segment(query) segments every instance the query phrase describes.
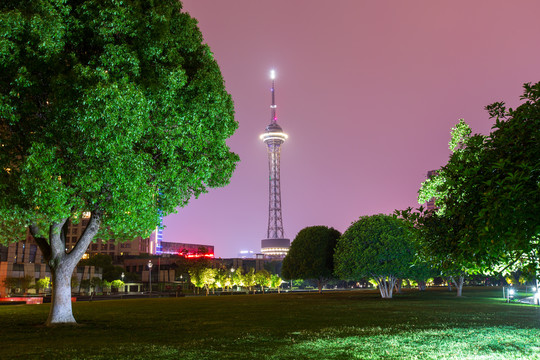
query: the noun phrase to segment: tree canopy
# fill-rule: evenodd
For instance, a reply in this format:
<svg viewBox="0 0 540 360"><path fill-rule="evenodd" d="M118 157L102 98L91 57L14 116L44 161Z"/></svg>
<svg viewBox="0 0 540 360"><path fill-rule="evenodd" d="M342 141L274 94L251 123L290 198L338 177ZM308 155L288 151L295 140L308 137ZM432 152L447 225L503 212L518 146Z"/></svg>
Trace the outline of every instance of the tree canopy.
<svg viewBox="0 0 540 360"><path fill-rule="evenodd" d="M368 277L375 279L383 298L392 298L393 288L398 278L406 278L411 274L410 269L414 260L415 251L412 233L402 219L387 215L380 214L371 216L363 216L349 227L338 240L334 257L336 275L343 279L352 279L357 280Z"/></svg>
<svg viewBox="0 0 540 360"><path fill-rule="evenodd" d="M0 236L2 242L16 241L29 227L53 273L53 304L51 314L60 308L54 304L69 302L67 291L60 288L96 234L103 239L130 240L138 235L147 236L159 223L159 217L170 213L210 188L227 184L239 158L229 150L225 141L237 129L232 100L226 91L220 71L193 18L182 12L182 4L176 0L153 2L139 1L49 0L23 1L12 0L0 2L0 189L3 195L0 201L0 215L3 220ZM66 252L64 232L68 219L78 222L84 213L91 215L88 226L72 251ZM63 314L51 315L48 322L73 322L70 303L63 305ZM54 297L62 292L63 299Z"/></svg>
<svg viewBox="0 0 540 360"><path fill-rule="evenodd" d="M448 250L452 256L462 259L470 271L499 271L517 263L531 265L536 271L538 266L538 244L540 231L540 84L524 84L523 103L515 109L507 109L501 101L485 107L495 122L490 135L470 135L470 129L462 122L453 130L451 144L452 154L447 164L438 170L438 174L425 182L419 192L419 202L422 203L434 196L439 209L436 215L452 226L448 228L453 232L452 245Z"/></svg>
<svg viewBox="0 0 540 360"><path fill-rule="evenodd" d="M302 229L297 235L291 245L288 253L283 261L282 274L285 279L315 279L318 283L319 293L322 293L322 285L329 279L333 277L334 267L334 249L341 234L333 228L329 228L325 226L313 226Z"/></svg>

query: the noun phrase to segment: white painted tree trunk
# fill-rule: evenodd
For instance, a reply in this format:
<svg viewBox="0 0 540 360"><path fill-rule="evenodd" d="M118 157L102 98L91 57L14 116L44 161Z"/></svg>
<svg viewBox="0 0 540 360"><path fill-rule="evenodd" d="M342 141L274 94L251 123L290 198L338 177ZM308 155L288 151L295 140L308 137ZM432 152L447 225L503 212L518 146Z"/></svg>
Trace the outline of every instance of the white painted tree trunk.
<svg viewBox="0 0 540 360"><path fill-rule="evenodd" d="M384 277L375 277L381 294L381 297L391 299L393 295L393 289L395 285L396 281L396 278L389 276L388 278Z"/></svg>
<svg viewBox="0 0 540 360"><path fill-rule="evenodd" d="M52 289L51 306L48 318L45 325L70 324L75 324L76 322L73 316L72 310L71 291L71 278L73 271L73 267L61 266L61 265L54 268L51 267L52 285Z"/></svg>
<svg viewBox="0 0 540 360"><path fill-rule="evenodd" d="M455 278L456 277L451 277L452 282L454 283L457 289L457 297L461 297L462 295L462 289L464 282L464 275L460 275L457 279L457 282Z"/></svg>
<svg viewBox="0 0 540 360"><path fill-rule="evenodd" d="M93 212L88 225L79 239L74 248L69 252L66 251L65 242L65 235L67 218L55 223L51 224L48 237L45 237L36 224L31 224L29 229L41 251L51 270L52 282L52 297L49 315L45 325L49 326L63 324L76 324L72 311L71 294L71 279L73 271L79 261L86 251L89 245L98 231L101 223L101 212Z"/></svg>

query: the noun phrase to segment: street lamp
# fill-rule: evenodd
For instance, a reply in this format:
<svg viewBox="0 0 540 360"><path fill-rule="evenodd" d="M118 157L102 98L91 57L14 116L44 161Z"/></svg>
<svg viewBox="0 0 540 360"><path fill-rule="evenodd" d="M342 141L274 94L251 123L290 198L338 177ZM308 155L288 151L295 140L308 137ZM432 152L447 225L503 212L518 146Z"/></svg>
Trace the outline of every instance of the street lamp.
<svg viewBox="0 0 540 360"><path fill-rule="evenodd" d="M125 290L124 279L125 275L123 271L121 274L121 279L123 288L123 292L125 292Z"/></svg>
<svg viewBox="0 0 540 360"><path fill-rule="evenodd" d="M149 281L150 293L150 297L152 292L151 279L151 272L153 265L151 261L152 260L149 260L148 265L147 265L149 269Z"/></svg>

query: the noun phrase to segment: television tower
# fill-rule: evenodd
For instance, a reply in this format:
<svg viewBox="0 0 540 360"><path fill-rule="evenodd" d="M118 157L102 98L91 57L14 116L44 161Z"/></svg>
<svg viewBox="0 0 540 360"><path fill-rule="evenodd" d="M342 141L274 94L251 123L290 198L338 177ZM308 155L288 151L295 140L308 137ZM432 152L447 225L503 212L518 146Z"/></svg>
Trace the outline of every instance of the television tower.
<svg viewBox="0 0 540 360"><path fill-rule="evenodd" d="M272 70L270 76L272 81L271 94L271 117L270 122L265 131L260 137L267 146L267 150L269 166L269 209L267 238L261 241L261 252L268 257L277 258L284 258L288 252L290 245L290 240L284 237L281 203L280 170L280 160L281 146L288 137L283 131L277 122L275 98L275 71Z"/></svg>

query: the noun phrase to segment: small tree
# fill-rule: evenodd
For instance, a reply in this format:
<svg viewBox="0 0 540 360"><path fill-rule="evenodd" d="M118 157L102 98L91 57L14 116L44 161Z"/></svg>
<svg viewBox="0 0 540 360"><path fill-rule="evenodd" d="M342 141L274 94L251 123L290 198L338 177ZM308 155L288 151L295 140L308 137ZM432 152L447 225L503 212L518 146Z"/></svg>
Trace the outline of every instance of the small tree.
<svg viewBox="0 0 540 360"><path fill-rule="evenodd" d="M253 289L253 292L255 292L254 287L257 283L255 275L255 270L254 268L250 268L250 269L244 276L244 282L245 286L247 286L250 293Z"/></svg>
<svg viewBox="0 0 540 360"><path fill-rule="evenodd" d="M102 290L105 294L105 292L110 293L111 289L111 285L112 283L106 280L102 280L101 284Z"/></svg>
<svg viewBox="0 0 540 360"><path fill-rule="evenodd" d="M36 281L36 292L40 294L40 290L42 290L44 291L50 287L51 283L51 281L49 277L45 277Z"/></svg>
<svg viewBox="0 0 540 360"><path fill-rule="evenodd" d="M29 289L33 287L33 284L32 284L35 280L32 276L28 275L24 276L26 277L20 279L20 287L23 293L26 294L28 290Z"/></svg>
<svg viewBox="0 0 540 360"><path fill-rule="evenodd" d="M81 292L85 293L89 293L90 291L90 279L83 279L82 281L81 279L80 290Z"/></svg>
<svg viewBox="0 0 540 360"><path fill-rule="evenodd" d="M123 288L125 284L122 280L120 280L116 279L118 280L113 280L111 283L111 287L117 289L119 292L119 289L123 289Z"/></svg>
<svg viewBox="0 0 540 360"><path fill-rule="evenodd" d="M255 273L255 277L256 283L260 285L262 293L264 294L264 286L269 287L271 283L271 275L268 271L263 269L264 270L260 270Z"/></svg>
<svg viewBox="0 0 540 360"><path fill-rule="evenodd" d="M223 268L219 268L216 272L215 279L215 283L217 287L217 288L221 288L224 290L229 287L231 286L231 280L230 273L227 269Z"/></svg>
<svg viewBox="0 0 540 360"><path fill-rule="evenodd" d="M232 282L233 286L236 285L237 287L241 287L246 286L246 284L245 277L243 273L243 269L240 267L239 266L232 274Z"/></svg>
<svg viewBox="0 0 540 360"><path fill-rule="evenodd" d="M341 279L353 279L357 280L367 277L373 278L377 282L382 298L392 298L393 291L396 281L400 278L407 278L410 273L410 267L414 259L414 250L411 232L401 219L391 216L379 214L381 215L363 216L348 228L338 241L335 254L335 272Z"/></svg>
<svg viewBox="0 0 540 360"><path fill-rule="evenodd" d="M318 289L319 293L322 293L322 288L325 283L333 277L334 267L334 249L341 234L337 230L323 226L313 226L302 229L297 235L291 245L289 252L283 261L282 274L285 279L295 279L299 278L306 279L313 279L317 281Z"/></svg>
<svg viewBox="0 0 540 360"><path fill-rule="evenodd" d="M211 268L203 268L200 275L201 277L201 281L206 290L206 296L208 296L209 292L209 291L212 287L213 290L216 280L217 269Z"/></svg>
<svg viewBox="0 0 540 360"><path fill-rule="evenodd" d="M104 281L101 278L97 277L92 277L90 280L90 289L93 295L97 290L99 288L101 288Z"/></svg>
<svg viewBox="0 0 540 360"><path fill-rule="evenodd" d="M280 287L283 281L280 276L276 274L272 274L270 278L270 287L273 288L275 288L280 294Z"/></svg>
<svg viewBox="0 0 540 360"><path fill-rule="evenodd" d="M20 286L20 279L15 277L6 277L3 281L4 286L8 289L8 292L13 293L15 293Z"/></svg>

